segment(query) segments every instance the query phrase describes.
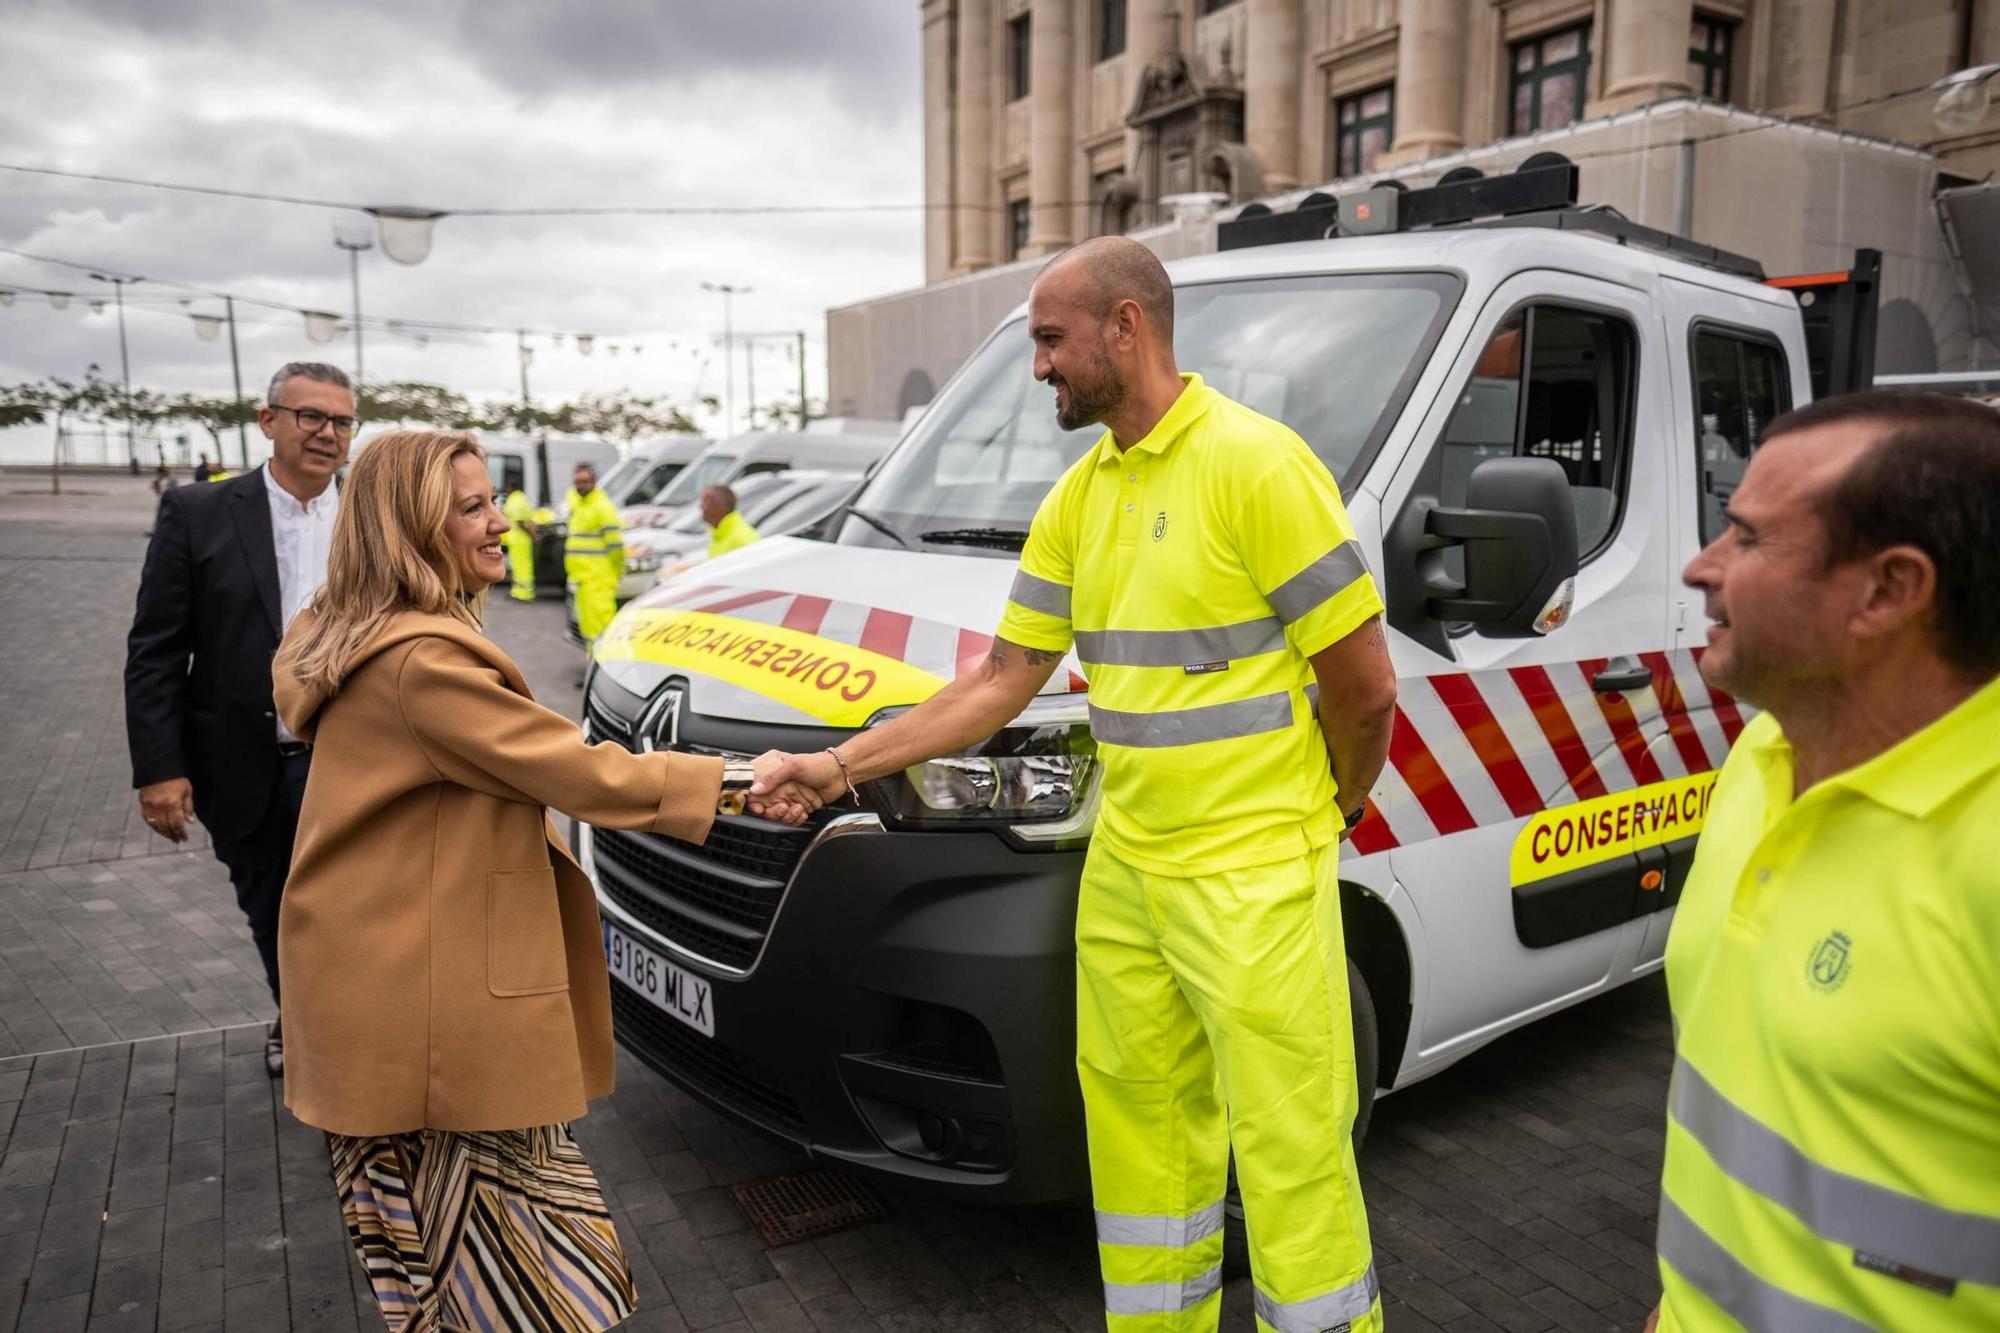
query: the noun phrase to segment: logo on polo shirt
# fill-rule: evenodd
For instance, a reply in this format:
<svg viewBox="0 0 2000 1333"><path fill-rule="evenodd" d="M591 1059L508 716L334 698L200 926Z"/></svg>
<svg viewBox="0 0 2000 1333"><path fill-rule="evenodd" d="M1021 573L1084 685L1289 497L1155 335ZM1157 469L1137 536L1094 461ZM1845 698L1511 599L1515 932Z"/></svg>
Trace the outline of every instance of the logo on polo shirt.
<svg viewBox="0 0 2000 1333"><path fill-rule="evenodd" d="M1167 516L1163 509L1156 516L1152 532L1153 539L1157 542L1164 538L1167 528Z"/></svg>
<svg viewBox="0 0 2000 1333"><path fill-rule="evenodd" d="M1839 989L1848 978L1850 970L1850 938L1842 932L1834 931L1817 945L1808 962L1808 977L1814 987L1824 992L1831 992Z"/></svg>

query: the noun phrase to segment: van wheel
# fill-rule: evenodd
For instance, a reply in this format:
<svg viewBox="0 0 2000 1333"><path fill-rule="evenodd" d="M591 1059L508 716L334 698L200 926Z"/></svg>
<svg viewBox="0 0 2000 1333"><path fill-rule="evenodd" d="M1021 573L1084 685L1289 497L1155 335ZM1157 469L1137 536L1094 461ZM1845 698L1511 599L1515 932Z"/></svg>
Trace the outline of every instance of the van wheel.
<svg viewBox="0 0 2000 1333"><path fill-rule="evenodd" d="M1357 1153L1364 1141L1371 1118L1377 1082L1379 1058L1379 1036L1376 1011L1369 988L1361 972L1350 958L1347 965L1358 1094L1358 1103L1352 1134ZM1225 1205L1225 1224L1222 1274L1225 1281L1249 1275L1251 1270L1243 1207L1236 1181L1232 1154Z"/></svg>

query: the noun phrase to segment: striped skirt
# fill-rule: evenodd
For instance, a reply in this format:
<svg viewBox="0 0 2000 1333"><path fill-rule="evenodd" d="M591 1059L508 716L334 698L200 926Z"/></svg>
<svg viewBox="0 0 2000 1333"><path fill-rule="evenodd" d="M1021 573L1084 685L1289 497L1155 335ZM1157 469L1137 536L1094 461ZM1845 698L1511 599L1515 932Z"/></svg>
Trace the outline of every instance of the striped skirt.
<svg viewBox="0 0 2000 1333"><path fill-rule="evenodd" d="M566 1124L517 1130L467 1133L425 1130L382 1137L329 1136L333 1172L349 1233L392 1333L494 1332L581 1333L609 1328L629 1316L637 1303L633 1280L598 1184Z"/></svg>

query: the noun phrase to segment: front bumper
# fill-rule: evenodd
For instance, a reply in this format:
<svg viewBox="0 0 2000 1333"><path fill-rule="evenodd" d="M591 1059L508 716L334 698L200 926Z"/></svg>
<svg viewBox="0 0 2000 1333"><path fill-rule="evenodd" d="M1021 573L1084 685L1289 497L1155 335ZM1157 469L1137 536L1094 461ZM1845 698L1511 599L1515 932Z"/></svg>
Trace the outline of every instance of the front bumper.
<svg viewBox="0 0 2000 1333"><path fill-rule="evenodd" d="M728 889L755 880L756 855L719 868L700 850L649 835L585 830L578 841L605 917L634 938L711 982L714 1038L678 1022L613 979L613 1004L619 1039L640 1058L706 1104L801 1146L816 1158L995 1203L1044 1203L1085 1197L1088 1191L1081 1104L1074 1069L1074 914L1082 852L1021 852L991 832L886 833L872 815L849 815L820 830L794 862L760 941L746 941ZM724 858L750 835L775 843L778 827L755 819L723 820L707 854Z"/></svg>

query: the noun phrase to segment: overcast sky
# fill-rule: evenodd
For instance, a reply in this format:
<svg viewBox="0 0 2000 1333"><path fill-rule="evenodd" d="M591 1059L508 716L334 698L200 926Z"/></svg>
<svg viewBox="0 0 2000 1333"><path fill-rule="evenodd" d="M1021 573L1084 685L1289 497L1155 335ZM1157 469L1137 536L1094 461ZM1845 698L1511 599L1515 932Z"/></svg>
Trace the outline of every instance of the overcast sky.
<svg viewBox="0 0 2000 1333"><path fill-rule="evenodd" d="M58 0L0 0L0 162L337 199L450 208L633 204L914 203L922 199L917 0ZM360 258L364 315L597 331L593 356L539 342L529 373L537 399L621 389L682 399L722 389L721 298L700 289L704 280L754 287L734 302L737 329L807 330L810 391L824 393L824 310L922 282L920 213L845 216L659 219L444 219L427 261L407 268L371 251ZM344 314L351 309L347 255L333 246L333 228L368 224L359 214L0 172L0 246ZM116 317L88 313L86 299L109 291L87 277L0 254L0 283L73 290L79 298L63 313L28 295L0 310L0 381L79 375L93 360L117 376ZM228 391L228 344L197 341L187 314L221 307L145 284L127 289L133 383L163 390ZM428 345L365 328L368 377L433 380L478 398L519 392L513 338ZM315 347L295 316L238 307L246 393L284 359L315 357L352 366L352 336ZM797 377L780 344L758 357L758 400L767 402ZM747 390L739 351L736 403L740 420Z"/></svg>

